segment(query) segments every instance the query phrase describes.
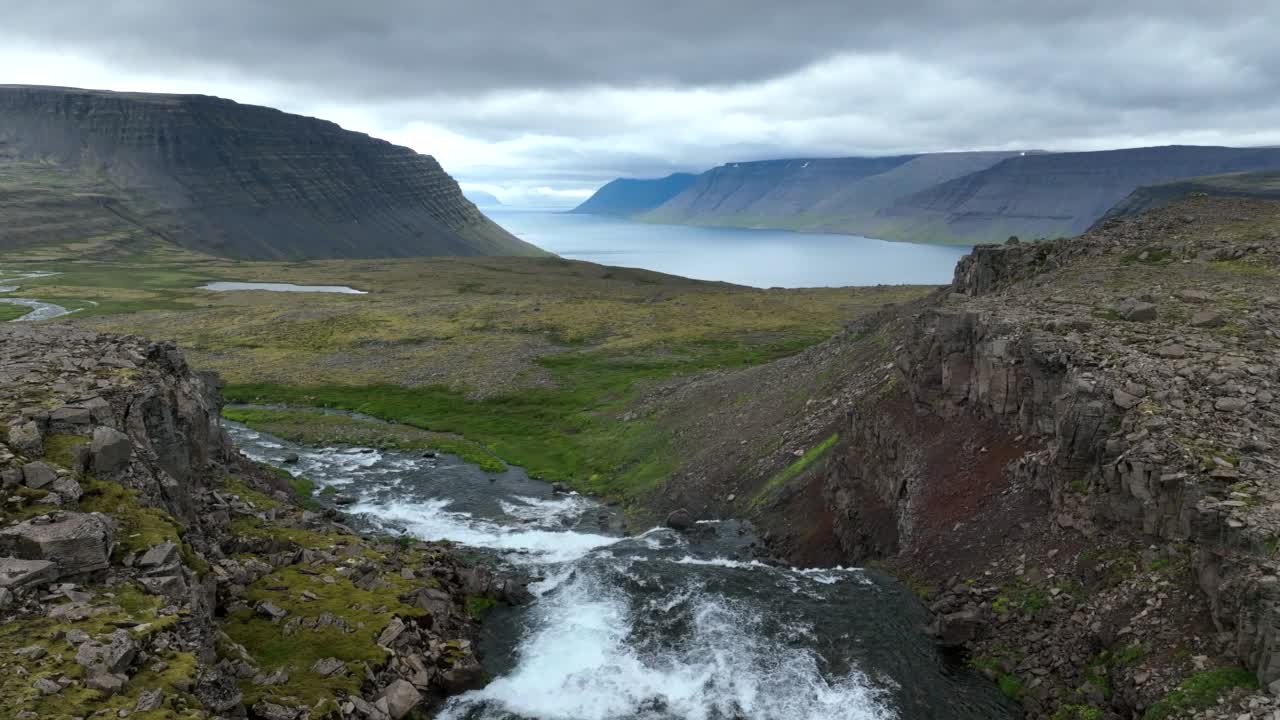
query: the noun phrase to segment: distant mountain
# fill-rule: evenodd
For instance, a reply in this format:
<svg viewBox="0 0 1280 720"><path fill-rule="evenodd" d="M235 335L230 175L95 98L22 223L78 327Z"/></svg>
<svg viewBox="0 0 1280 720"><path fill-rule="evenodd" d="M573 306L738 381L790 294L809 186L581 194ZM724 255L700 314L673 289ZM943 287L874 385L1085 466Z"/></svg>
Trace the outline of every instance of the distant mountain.
<svg viewBox="0 0 1280 720"><path fill-rule="evenodd" d="M1272 148L1241 148L1185 146L1168 146L1092 152L1031 154L1009 158L989 168L935 186L899 200L878 213L878 224L869 229L882 238L966 243L996 241L1014 234L1024 238L1073 236L1085 230L1138 187L1172 181L1179 178L1220 173L1280 168L1280 150Z"/></svg>
<svg viewBox="0 0 1280 720"><path fill-rule="evenodd" d="M1280 168L1280 148L1170 146L1081 153L1053 153L1038 151L970 152L826 159L798 159L729 163L700 174L682 191L656 207L615 213L650 222L787 229L855 234L887 239L968 244L1003 240L1014 234L1027 239L1078 235L1135 189L1195 176ZM582 207L605 201L609 183Z"/></svg>
<svg viewBox="0 0 1280 720"><path fill-rule="evenodd" d="M676 173L662 178L652 179L618 178L602 187L587 200L577 207L571 212L607 215L631 215L652 210L678 195L691 185L697 176L687 173Z"/></svg>
<svg viewBox="0 0 1280 720"><path fill-rule="evenodd" d="M544 253L500 228L464 198L457 184L432 157L319 120L207 96L122 93L64 88L4 85L0 87L0 249L51 240L104 239L114 242L141 238L160 239L198 252L245 259L286 259L444 255L535 255Z"/></svg>
<svg viewBox="0 0 1280 720"><path fill-rule="evenodd" d="M499 207L504 204L495 196L488 192L477 190L464 190L462 195L479 207Z"/></svg>
<svg viewBox="0 0 1280 720"><path fill-rule="evenodd" d="M802 159L730 163L701 174L690 188L642 218L657 222L750 226L860 233L878 210L911 193L990 166L1017 153L1013 152L979 152L825 159Z"/></svg>
<svg viewBox="0 0 1280 720"><path fill-rule="evenodd" d="M1167 183L1140 187L1107 212L1107 216L1130 216L1164 206L1193 194L1200 194L1222 197L1280 199L1280 169L1265 171L1234 173L1188 178Z"/></svg>

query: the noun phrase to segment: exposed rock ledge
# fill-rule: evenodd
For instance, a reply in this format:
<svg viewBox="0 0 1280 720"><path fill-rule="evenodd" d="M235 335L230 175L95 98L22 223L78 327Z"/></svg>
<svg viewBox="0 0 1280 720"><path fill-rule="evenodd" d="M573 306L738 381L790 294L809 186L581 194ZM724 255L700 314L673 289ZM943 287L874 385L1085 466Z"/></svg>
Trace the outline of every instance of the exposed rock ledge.
<svg viewBox="0 0 1280 720"><path fill-rule="evenodd" d="M0 326L0 477L4 484L0 514L0 690L8 718L52 718L108 714L149 718L399 718L427 712L446 696L472 686L482 678L471 642L476 623L468 611L467 598L513 599L487 571L462 564L440 546L361 537L329 516L297 506L288 480L239 456L221 429L215 379L192 372L174 346L55 327Z"/></svg>

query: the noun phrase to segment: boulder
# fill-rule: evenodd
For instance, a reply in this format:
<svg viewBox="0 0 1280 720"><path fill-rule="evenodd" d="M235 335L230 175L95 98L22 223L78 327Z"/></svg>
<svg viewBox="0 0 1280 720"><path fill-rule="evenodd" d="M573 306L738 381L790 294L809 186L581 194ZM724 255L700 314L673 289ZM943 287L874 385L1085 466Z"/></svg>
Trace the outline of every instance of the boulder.
<svg viewBox="0 0 1280 720"><path fill-rule="evenodd" d="M127 683L127 677L121 675L102 672L98 672L90 675L85 682L87 687L112 695L121 691Z"/></svg>
<svg viewBox="0 0 1280 720"><path fill-rule="evenodd" d="M44 488L57 480L57 472L53 467L43 462L33 462L24 465L22 469L23 477L23 484L30 488L37 489Z"/></svg>
<svg viewBox="0 0 1280 720"><path fill-rule="evenodd" d="M1245 399L1233 397L1219 398L1215 403L1215 409L1219 411L1230 412L1238 412L1248 408L1248 403Z"/></svg>
<svg viewBox="0 0 1280 720"><path fill-rule="evenodd" d="M945 648L957 648L962 647L968 642L978 639L985 630L985 622L980 612L976 610L963 610L940 616L935 619L931 632L937 640L938 644Z"/></svg>
<svg viewBox="0 0 1280 720"><path fill-rule="evenodd" d="M189 588L184 578L180 575L164 575L166 576L145 577L138 580L149 594L160 595L175 601L181 601L188 596Z"/></svg>
<svg viewBox="0 0 1280 720"><path fill-rule="evenodd" d="M393 720L400 720L421 703L422 695L411 683L402 679L396 679L383 692L382 697L386 702L387 712Z"/></svg>
<svg viewBox="0 0 1280 720"><path fill-rule="evenodd" d="M681 508L670 513L666 519L666 526L679 531L685 531L693 528L695 524L693 519L688 510Z"/></svg>
<svg viewBox="0 0 1280 720"><path fill-rule="evenodd" d="M1212 310L1204 310L1198 312L1193 315L1190 321L1191 325L1197 327L1213 328L1222 326L1226 321L1222 313Z"/></svg>
<svg viewBox="0 0 1280 720"><path fill-rule="evenodd" d="M322 677L329 677L340 673L346 675L346 665L344 661L331 657L316 660L312 667L312 672Z"/></svg>
<svg viewBox="0 0 1280 720"><path fill-rule="evenodd" d="M102 474L111 474L120 470L128 463L132 450L132 444L128 436L113 428L103 426L95 428L90 445L91 465L95 473Z"/></svg>
<svg viewBox="0 0 1280 720"><path fill-rule="evenodd" d="M82 643L77 650L75 660L91 674L99 673L122 674L129 668L137 654L137 646L127 630L120 629L113 632L106 643L94 641Z"/></svg>
<svg viewBox="0 0 1280 720"><path fill-rule="evenodd" d="M0 558L0 588L11 588L15 590L29 586L52 582L58 575L57 566L54 562L45 560L30 560L15 558Z"/></svg>
<svg viewBox="0 0 1280 720"><path fill-rule="evenodd" d="M9 555L26 560L48 560L57 563L61 576L102 569L109 566L112 543L112 529L110 521L99 513L59 513L38 517L0 531L0 555Z"/></svg>
<svg viewBox="0 0 1280 720"><path fill-rule="evenodd" d="M43 434L38 424L34 420L23 423L17 421L9 426L7 437L7 445L17 453L29 456L36 456L43 455Z"/></svg>
<svg viewBox="0 0 1280 720"><path fill-rule="evenodd" d="M293 452L290 452L284 457L283 462L286 464L295 464L299 462L300 458L298 454Z"/></svg>
<svg viewBox="0 0 1280 720"><path fill-rule="evenodd" d="M274 622L282 619L288 615L288 611L272 602L268 600L263 600L255 605L254 609L257 614Z"/></svg>
<svg viewBox="0 0 1280 720"><path fill-rule="evenodd" d="M142 569L147 569L170 566L176 563L178 555L178 548L175 543L167 541L150 548L139 558L135 562L135 566Z"/></svg>
<svg viewBox="0 0 1280 720"><path fill-rule="evenodd" d="M1156 320L1158 316L1157 308L1153 303L1138 301L1124 302L1118 308L1119 314L1126 320L1133 322L1147 322Z"/></svg>
<svg viewBox="0 0 1280 720"><path fill-rule="evenodd" d="M83 487L72 477L68 476L64 476L59 478L49 485L47 489L61 497L64 503L75 503L79 501L83 495Z"/></svg>

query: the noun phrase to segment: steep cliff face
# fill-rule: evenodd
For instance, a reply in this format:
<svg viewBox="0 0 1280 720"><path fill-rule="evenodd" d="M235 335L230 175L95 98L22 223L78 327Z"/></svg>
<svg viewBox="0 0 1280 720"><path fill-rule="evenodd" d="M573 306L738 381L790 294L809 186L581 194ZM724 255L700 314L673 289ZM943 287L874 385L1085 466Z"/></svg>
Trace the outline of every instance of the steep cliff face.
<svg viewBox="0 0 1280 720"><path fill-rule="evenodd" d="M678 195L694 183L697 176L687 173L676 173L663 178L651 179L623 178L615 179L602 187L587 200L572 211L578 213L627 216L647 212L662 205Z"/></svg>
<svg viewBox="0 0 1280 720"><path fill-rule="evenodd" d="M958 265L953 286L896 320L895 378L852 402L838 428L842 440L823 467L809 474L807 496L820 491L833 540L847 560L881 559L902 574L941 589L928 592L941 617L939 632L978 654L1009 651L996 674L1040 688L1023 699L1035 717L1072 704L1139 713L1169 700L1164 694L1197 669L1150 658L1140 670L1105 665L1127 643L1155 654L1171 648L1244 664L1263 686L1280 678L1280 607L1274 551L1280 532L1280 471L1273 452L1280 443L1280 374L1273 361L1280 348L1280 205L1199 198L1130 220L1108 220L1083 237L1035 244L979 246ZM805 528L780 525L776 543L797 557L811 551ZM1109 673L1114 696L1090 701L1088 661ZM1207 616L1219 634L1209 641L1199 623ZM786 503L765 518L787 518ZM1163 685L1142 679L1165 675Z"/></svg>
<svg viewBox="0 0 1280 720"><path fill-rule="evenodd" d="M37 184L47 181L46 173L69 174L94 190L94 203L123 223L197 251L240 258L398 257L426 255L534 254L540 253L494 224L463 196L459 188L433 158L322 121L212 97L137 94L40 87L0 86L0 162L7 162L7 173Z"/></svg>
<svg viewBox="0 0 1280 720"><path fill-rule="evenodd" d="M1189 176L1256 170L1280 167L1280 149L1171 146L1095 152L1031 154L1010 158L986 169L936 186L901 199L880 213L886 237L954 242L994 242L1013 235L1026 239L1072 236L1081 233L1136 188Z"/></svg>
<svg viewBox="0 0 1280 720"><path fill-rule="evenodd" d="M333 717L387 720L425 709L483 679L470 642L475 630L466 597L512 598L487 571L462 564L443 547L360 536L314 504L304 511L289 479L241 457L221 429L216 379L192 372L175 346L50 326L0 325L0 476L6 500L0 510L0 688L7 717L61 718L94 713L173 718L240 717L270 718Z"/></svg>

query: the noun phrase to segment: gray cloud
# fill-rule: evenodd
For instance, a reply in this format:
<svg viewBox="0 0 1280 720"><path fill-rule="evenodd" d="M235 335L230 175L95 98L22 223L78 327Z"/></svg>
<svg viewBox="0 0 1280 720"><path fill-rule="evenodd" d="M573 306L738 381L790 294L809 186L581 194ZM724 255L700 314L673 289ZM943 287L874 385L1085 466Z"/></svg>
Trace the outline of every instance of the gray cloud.
<svg viewBox="0 0 1280 720"><path fill-rule="evenodd" d="M152 0L0 2L0 80L209 92L323 116L437 155L461 180L515 193L589 188L619 174L654 175L741 159L1005 147L1084 148L1171 142L1280 143L1280 4L1249 0L1133 2L988 0L763 1L485 0L423 2L407 0L312 0L297 2Z"/></svg>

